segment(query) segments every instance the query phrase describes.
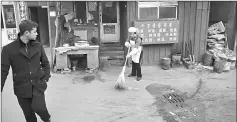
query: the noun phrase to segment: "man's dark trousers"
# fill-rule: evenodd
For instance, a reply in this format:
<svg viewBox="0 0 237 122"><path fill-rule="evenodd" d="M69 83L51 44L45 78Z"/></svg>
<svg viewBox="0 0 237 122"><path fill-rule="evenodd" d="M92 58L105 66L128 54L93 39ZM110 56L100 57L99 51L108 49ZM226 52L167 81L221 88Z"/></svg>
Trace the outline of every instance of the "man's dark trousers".
<svg viewBox="0 0 237 122"><path fill-rule="evenodd" d="M131 75L133 76L142 77L141 70L141 63L140 65L143 54L143 51L141 51L140 58L139 59L139 63L134 63L136 62L132 61L132 71Z"/></svg>
<svg viewBox="0 0 237 122"><path fill-rule="evenodd" d="M50 118L49 112L48 111L46 107L45 97L44 93L39 91L34 87L33 86L33 95L32 98L27 98L17 97L19 104L21 107L25 116L26 121L29 122L37 122L37 119L35 113L36 113L40 116L43 121L47 122ZM36 92L34 92L34 91L38 91Z"/></svg>

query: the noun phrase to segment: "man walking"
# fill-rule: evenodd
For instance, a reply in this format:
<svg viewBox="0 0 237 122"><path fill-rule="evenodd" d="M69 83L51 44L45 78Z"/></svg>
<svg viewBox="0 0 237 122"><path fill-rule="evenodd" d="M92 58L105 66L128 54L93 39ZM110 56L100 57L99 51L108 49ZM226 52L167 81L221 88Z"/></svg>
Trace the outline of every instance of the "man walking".
<svg viewBox="0 0 237 122"><path fill-rule="evenodd" d="M39 115L44 122L50 122L50 115L46 107L45 97L44 92L46 90L48 81L51 76L50 73L50 67L48 59L43 48L42 44L36 40L37 35L37 30L38 24L30 20L25 20L20 23L19 28L20 31L16 40L9 44L3 47L1 55L1 93L2 91L11 65L13 76L14 90L14 94L17 96L18 102L23 111L25 118L27 122L37 122L37 119L35 113Z"/></svg>

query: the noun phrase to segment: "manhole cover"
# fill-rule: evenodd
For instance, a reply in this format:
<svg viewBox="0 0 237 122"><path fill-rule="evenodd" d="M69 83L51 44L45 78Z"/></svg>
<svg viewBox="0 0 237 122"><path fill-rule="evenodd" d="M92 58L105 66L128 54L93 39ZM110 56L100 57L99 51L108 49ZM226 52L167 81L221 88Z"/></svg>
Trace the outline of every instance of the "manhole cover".
<svg viewBox="0 0 237 122"><path fill-rule="evenodd" d="M163 95L166 100L170 103L176 105L174 106L179 107L183 108L184 104L184 98L179 95L176 93L168 93L170 94Z"/></svg>

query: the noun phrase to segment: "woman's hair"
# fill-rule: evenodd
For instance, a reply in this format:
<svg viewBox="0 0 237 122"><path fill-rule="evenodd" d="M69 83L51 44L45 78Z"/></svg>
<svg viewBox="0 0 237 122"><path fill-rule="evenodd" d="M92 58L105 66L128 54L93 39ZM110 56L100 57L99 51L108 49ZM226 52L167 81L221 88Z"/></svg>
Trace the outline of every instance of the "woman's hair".
<svg viewBox="0 0 237 122"><path fill-rule="evenodd" d="M32 29L33 31L33 28L37 28L38 26L38 24L30 20L24 20L20 23L19 27L20 33L20 35L23 35L25 31L29 31L29 33Z"/></svg>

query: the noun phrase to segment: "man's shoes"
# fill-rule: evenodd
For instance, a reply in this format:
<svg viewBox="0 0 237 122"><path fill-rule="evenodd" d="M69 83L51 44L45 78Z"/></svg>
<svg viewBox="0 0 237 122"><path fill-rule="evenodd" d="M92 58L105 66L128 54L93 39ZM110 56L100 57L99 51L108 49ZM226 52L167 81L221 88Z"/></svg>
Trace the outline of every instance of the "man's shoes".
<svg viewBox="0 0 237 122"><path fill-rule="evenodd" d="M136 77L133 75L129 74L128 77Z"/></svg>
<svg viewBox="0 0 237 122"><path fill-rule="evenodd" d="M45 121L47 122L51 122L51 119L47 120L49 121Z"/></svg>
<svg viewBox="0 0 237 122"><path fill-rule="evenodd" d="M51 115L49 119L50 120L44 121L47 122L51 122Z"/></svg>
<svg viewBox="0 0 237 122"><path fill-rule="evenodd" d="M47 122L51 122L51 119L47 120L49 121L44 121Z"/></svg>
<svg viewBox="0 0 237 122"><path fill-rule="evenodd" d="M143 78L141 77L137 77L137 79L135 80L139 81Z"/></svg>

